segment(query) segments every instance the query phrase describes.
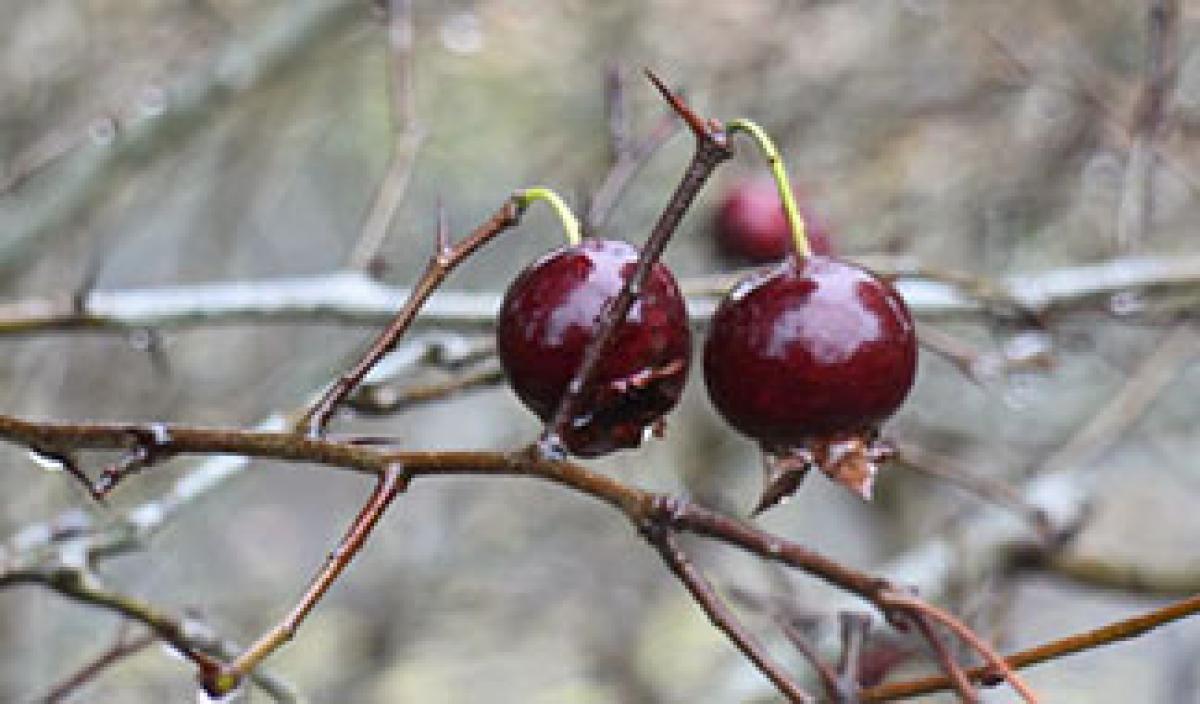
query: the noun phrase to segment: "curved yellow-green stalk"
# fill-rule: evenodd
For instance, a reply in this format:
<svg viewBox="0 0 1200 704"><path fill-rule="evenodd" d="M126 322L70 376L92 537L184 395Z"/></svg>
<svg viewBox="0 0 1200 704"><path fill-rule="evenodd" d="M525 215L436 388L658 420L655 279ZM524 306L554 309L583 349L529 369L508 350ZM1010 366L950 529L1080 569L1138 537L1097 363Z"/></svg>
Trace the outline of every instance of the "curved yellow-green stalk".
<svg viewBox="0 0 1200 704"><path fill-rule="evenodd" d="M580 244L582 240L580 225L576 217L558 194L546 187L538 186L519 190L513 194L513 199L522 211L535 201L543 201L549 204L558 217L562 225L567 242L572 246Z"/></svg>
<svg viewBox="0 0 1200 704"><path fill-rule="evenodd" d="M805 223L799 212L782 159L775 145L765 131L758 124L746 119L738 119L727 124L728 133L744 132L752 136L768 161L780 195L788 222L791 229L795 248L797 255L803 258L812 255L806 234Z"/></svg>

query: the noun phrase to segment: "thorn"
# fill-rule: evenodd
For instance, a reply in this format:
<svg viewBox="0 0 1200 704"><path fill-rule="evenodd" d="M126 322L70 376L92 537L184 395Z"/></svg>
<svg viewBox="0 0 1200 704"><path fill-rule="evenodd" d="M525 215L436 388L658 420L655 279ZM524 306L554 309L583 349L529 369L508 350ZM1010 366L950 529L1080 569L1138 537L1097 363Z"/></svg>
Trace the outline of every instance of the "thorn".
<svg viewBox="0 0 1200 704"><path fill-rule="evenodd" d="M702 140L710 140L715 130L700 117L677 95L670 90L655 73L648 68L644 68L645 74L672 108L685 122L696 137Z"/></svg>

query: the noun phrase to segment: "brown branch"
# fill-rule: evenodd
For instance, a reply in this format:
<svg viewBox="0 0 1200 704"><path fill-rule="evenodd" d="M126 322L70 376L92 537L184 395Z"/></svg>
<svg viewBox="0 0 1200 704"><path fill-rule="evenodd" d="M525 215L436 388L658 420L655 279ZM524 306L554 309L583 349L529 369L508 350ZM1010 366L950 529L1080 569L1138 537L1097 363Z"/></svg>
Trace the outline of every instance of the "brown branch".
<svg viewBox="0 0 1200 704"><path fill-rule="evenodd" d="M236 688L242 679L267 657L293 638L300 625L361 549L372 531L396 495L407 487L407 478L400 465L389 465L380 476L370 497L354 520L336 549L331 554L298 603L286 617L249 647L233 661L218 672L202 672L202 684L209 693L218 696L226 694Z"/></svg>
<svg viewBox="0 0 1200 704"><path fill-rule="evenodd" d="M552 418L546 425L538 445L540 452L549 457L564 456L560 435L572 422L600 363L615 338L617 329L624 320L682 218L703 185L716 167L732 156L726 135L719 127L702 120L679 97L675 95L652 73L647 70L647 75L683 120L688 124L696 138L696 149L689 166L642 248L635 268L616 297L606 305L598 321L595 333Z"/></svg>
<svg viewBox="0 0 1200 704"><path fill-rule="evenodd" d="M1009 655L1004 658L1008 667L1018 669L1028 667L1137 637L1159 627L1200 613L1200 594L1147 613L1053 641ZM900 682L883 684L863 692L865 702L878 702L891 701L944 691L951 685L945 676L932 676ZM994 685L996 675L992 666L974 667L966 673L973 681Z"/></svg>
<svg viewBox="0 0 1200 704"><path fill-rule="evenodd" d="M381 476L393 465L402 465L407 477L464 475L487 476L521 476L552 482L601 501L621 511L638 529L651 525L705 537L804 572L869 601L886 614L919 610L945 623L978 648L988 648L963 625L924 602L899 592L890 582L850 568L794 542L686 500L642 490L570 462L542 460L536 450L513 454L489 452L396 452L291 433L167 426L160 449L172 456L187 454L227 454L319 464ZM132 433L146 432L146 426L125 424L33 422L0 415L0 437L16 443L63 452L86 449L111 449L124 447Z"/></svg>
<svg viewBox="0 0 1200 704"><path fill-rule="evenodd" d="M815 704L816 699L799 687L767 653L763 647L741 624L731 610L720 598L713 587L690 561L679 545L674 533L669 529L657 524L650 524L642 529L643 536L659 553L670 570L684 585L715 627L726 635L734 644L775 686L789 701L802 704Z"/></svg>
<svg viewBox="0 0 1200 704"><path fill-rule="evenodd" d="M444 244L440 225L438 242L422 276L405 303L389 325L377 338L358 363L340 377L304 415L297 427L313 437L321 435L339 405L358 385L366 375L398 342L414 321L425 302L454 268L485 244L501 233L515 226L523 215L516 199L509 199L484 223L457 245L447 248Z"/></svg>

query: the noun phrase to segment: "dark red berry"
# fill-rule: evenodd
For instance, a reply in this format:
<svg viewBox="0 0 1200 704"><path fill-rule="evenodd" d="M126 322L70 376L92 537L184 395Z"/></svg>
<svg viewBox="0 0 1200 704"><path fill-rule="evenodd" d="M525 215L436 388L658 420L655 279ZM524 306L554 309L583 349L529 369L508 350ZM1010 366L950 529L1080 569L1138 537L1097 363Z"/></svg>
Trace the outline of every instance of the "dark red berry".
<svg viewBox="0 0 1200 704"><path fill-rule="evenodd" d="M754 263L778 262L792 250L792 233L775 182L768 178L755 178L741 181L733 186L719 202L716 219L716 230L719 248L726 256ZM830 236L824 225L801 205L800 209L806 225L806 234L812 254L831 254Z"/></svg>
<svg viewBox="0 0 1200 704"><path fill-rule="evenodd" d="M758 441L775 461L773 482L788 473L791 487L773 487L787 495L810 464L818 466L867 495L879 449L873 443L878 425L896 411L907 396L916 375L917 347L914 326L905 304L892 287L863 268L835 258L812 256L802 259L792 257L750 275L732 289L716 310L704 349L704 373L710 397L719 412L736 430Z"/></svg>
<svg viewBox="0 0 1200 704"><path fill-rule="evenodd" d="M497 329L498 355L512 387L522 402L544 421L551 420L595 333L604 306L615 297L636 268L638 249L622 241L587 239L581 245L558 248L526 268L507 290L499 316ZM671 273L663 264L656 264L599 366L594 380L584 391L577 417L559 434L566 449L577 456L592 457L639 445L649 426L654 426L677 403L686 380L691 351L690 332L684 300Z"/></svg>

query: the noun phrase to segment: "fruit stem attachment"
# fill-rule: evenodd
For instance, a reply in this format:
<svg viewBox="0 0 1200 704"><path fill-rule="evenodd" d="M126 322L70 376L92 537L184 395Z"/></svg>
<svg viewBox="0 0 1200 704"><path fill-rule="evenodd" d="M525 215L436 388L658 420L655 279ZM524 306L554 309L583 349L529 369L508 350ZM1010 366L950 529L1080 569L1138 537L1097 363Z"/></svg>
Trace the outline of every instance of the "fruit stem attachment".
<svg viewBox="0 0 1200 704"><path fill-rule="evenodd" d="M535 201L543 201L550 205L558 217L562 225L567 242L573 246L580 244L582 240L580 225L576 217L558 194L546 187L538 186L516 191L513 195L513 199L519 210L523 212Z"/></svg>
<svg viewBox="0 0 1200 704"><path fill-rule="evenodd" d="M810 256L811 252L806 233L805 223L799 212L789 180L781 157L775 145L764 129L754 122L747 119L738 119L727 123L727 133L745 132L753 138L766 158L777 186L787 219L792 232L793 240L797 255L802 258Z"/></svg>

